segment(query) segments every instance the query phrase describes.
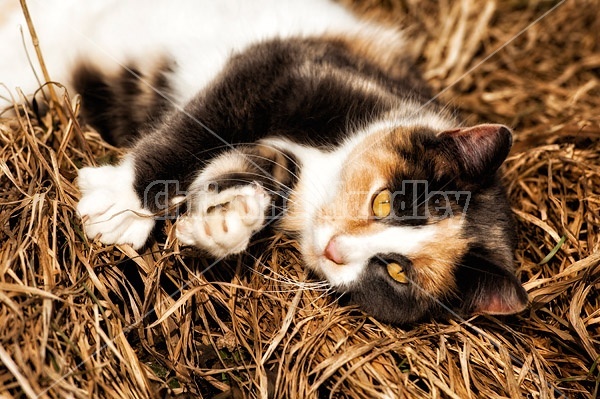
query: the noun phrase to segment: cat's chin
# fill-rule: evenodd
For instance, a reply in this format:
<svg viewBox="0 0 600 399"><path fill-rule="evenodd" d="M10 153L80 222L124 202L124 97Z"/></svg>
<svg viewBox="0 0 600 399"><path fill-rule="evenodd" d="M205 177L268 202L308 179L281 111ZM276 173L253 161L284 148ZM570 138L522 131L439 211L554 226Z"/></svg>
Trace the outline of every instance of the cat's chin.
<svg viewBox="0 0 600 399"><path fill-rule="evenodd" d="M305 264L318 276L327 280L336 291L342 293L354 288L360 279L358 277L363 269L362 265L354 264L338 264L330 260L324 255L312 256L310 260L305 260Z"/></svg>

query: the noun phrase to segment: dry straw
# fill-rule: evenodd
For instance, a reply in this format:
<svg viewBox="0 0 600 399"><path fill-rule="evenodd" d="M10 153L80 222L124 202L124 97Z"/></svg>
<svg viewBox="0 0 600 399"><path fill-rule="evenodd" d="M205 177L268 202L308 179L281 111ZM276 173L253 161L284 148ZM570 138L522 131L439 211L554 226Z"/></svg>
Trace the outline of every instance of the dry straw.
<svg viewBox="0 0 600 399"><path fill-rule="evenodd" d="M40 117L26 107L19 117L3 118L0 123L0 398L180 397L377 398L597 397L599 388L600 286L600 80L600 9L596 1L411 1L357 1L348 1L358 12L393 23L412 23L411 41L430 82L438 91L450 86L442 98L471 122L486 121L505 123L516 128L515 148L503 170L518 223L518 274L530 294L531 306L522 315L507 318L479 317L470 320L420 324L409 330L380 323L354 309L341 306L322 284L307 275L300 262L295 243L279 235L254 244L251 254L212 266L197 253L177 247L168 224L166 238L141 255L126 246L104 246L86 241L73 208L79 194L74 183L77 167L115 159L119 154L73 118L77 111L76 101L66 101L62 109L69 121L62 123L55 111ZM520 35L523 29L554 6L559 6ZM511 43L479 66L485 58L513 38Z"/></svg>

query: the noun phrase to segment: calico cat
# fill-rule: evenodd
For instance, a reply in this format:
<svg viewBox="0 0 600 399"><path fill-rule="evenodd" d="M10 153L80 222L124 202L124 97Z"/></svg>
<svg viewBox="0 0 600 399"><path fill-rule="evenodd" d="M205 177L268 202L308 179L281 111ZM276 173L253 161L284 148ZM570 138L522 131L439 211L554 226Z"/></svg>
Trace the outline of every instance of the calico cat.
<svg viewBox="0 0 600 399"><path fill-rule="evenodd" d="M523 310L528 296L513 273L514 228L509 205L497 172L512 146L511 130L503 125L488 124L466 127L435 100L408 56L410 44L399 30L358 19L339 5L324 0L181 2L174 6L158 0L142 9L115 1L101 11L91 6L80 12L94 21L81 33L91 42L73 48L65 60L50 61L51 72L82 96L83 116L111 144L130 148L120 164L81 168L77 181L82 195L77 206L87 237L108 244L130 244L137 249L144 247L159 218L176 217L176 235L181 244L198 247L214 258L221 258L244 252L255 234L268 228L282 231L298 240L305 265L370 314L386 322L407 323L445 314L464 315L475 313L510 314ZM50 37L44 52L49 55L63 38L50 28L41 30L40 38ZM55 25L65 23L62 15L53 15Z"/></svg>

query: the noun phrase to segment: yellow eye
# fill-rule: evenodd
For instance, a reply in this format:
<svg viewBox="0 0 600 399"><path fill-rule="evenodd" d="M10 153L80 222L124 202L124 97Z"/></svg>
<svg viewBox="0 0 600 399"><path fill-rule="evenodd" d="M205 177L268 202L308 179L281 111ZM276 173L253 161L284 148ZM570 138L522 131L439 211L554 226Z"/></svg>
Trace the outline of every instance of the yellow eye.
<svg viewBox="0 0 600 399"><path fill-rule="evenodd" d="M406 275L402 266L396 263L390 263L388 264L387 265L387 270L389 275L396 281L403 284L407 284L408 282Z"/></svg>
<svg viewBox="0 0 600 399"><path fill-rule="evenodd" d="M386 217L390 214L391 210L391 192L386 189L378 193L374 198L372 204L372 210L374 215L378 218L382 218Z"/></svg>

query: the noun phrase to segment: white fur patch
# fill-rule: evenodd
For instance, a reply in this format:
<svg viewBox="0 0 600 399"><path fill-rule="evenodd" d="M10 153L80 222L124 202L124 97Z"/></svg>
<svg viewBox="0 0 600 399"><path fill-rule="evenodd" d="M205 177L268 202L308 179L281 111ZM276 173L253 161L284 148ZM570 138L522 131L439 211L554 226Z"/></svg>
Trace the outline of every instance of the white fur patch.
<svg viewBox="0 0 600 399"><path fill-rule="evenodd" d="M333 286L348 286L355 282L362 273L367 265L369 259L378 254L395 253L409 257L421 251L426 244L434 240L439 233L439 227L434 224L420 227L400 226L389 226L374 234L348 235L341 234L335 236L337 250L341 253L344 261L343 265L335 264L324 257L320 258L318 264L321 270ZM324 253L325 248L335 233L328 226L316 228L312 241L317 253Z"/></svg>
<svg viewBox="0 0 600 399"><path fill-rule="evenodd" d="M353 147L352 145L343 145L334 151L330 152L311 147L298 144L286 139L274 138L261 140L261 144L271 146L280 150L291 153L298 160L301 167L300 176L295 189L297 193L295 197L300 203L295 205L302 211L294 216L302 218L307 227L307 231L312 231L311 222L319 208L325 203L333 201L337 192L342 165Z"/></svg>
<svg viewBox="0 0 600 399"><path fill-rule="evenodd" d="M191 200L190 213L178 219L176 230L177 239L184 244L197 247L206 250L213 256L219 258L242 252L246 249L253 234L262 228L265 222L265 212L270 202L270 198L261 186L256 184L239 187L233 187L218 193L209 191L197 192L192 195Z"/></svg>
<svg viewBox="0 0 600 399"><path fill-rule="evenodd" d="M77 181L81 194L81 198L77 206L77 211L82 220L85 233L91 239L98 238L103 244L131 244L133 248L137 249L143 246L151 233L155 223L152 213L143 207L142 203L133 188L134 178L133 162L131 158L125 158L118 166L87 167L80 169Z"/></svg>

